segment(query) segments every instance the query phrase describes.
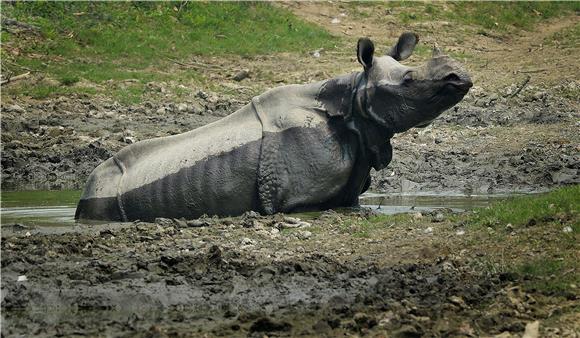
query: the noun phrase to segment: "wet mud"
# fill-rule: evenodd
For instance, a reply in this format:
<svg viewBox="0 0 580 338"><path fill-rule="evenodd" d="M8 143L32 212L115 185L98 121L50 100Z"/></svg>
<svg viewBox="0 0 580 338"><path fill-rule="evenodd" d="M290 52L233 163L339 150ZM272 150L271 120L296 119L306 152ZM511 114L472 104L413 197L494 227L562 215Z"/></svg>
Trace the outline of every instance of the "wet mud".
<svg viewBox="0 0 580 338"><path fill-rule="evenodd" d="M425 232L426 224L395 223L379 237L352 236L345 229L345 223L368 218L372 213L365 209L351 213L326 212L299 220L281 215L262 217L250 212L239 218L204 218L192 221L159 219L154 223L141 222L92 226L77 226L67 232L56 234L15 227L3 227L2 250L2 335L7 336L252 336L296 336L381 335L388 332L395 337L494 335L504 332L521 333L532 318L548 316L517 284L518 276L499 272L493 273L474 264L479 251L462 250L460 241L448 241L456 229L448 223L437 223L437 237Z"/></svg>

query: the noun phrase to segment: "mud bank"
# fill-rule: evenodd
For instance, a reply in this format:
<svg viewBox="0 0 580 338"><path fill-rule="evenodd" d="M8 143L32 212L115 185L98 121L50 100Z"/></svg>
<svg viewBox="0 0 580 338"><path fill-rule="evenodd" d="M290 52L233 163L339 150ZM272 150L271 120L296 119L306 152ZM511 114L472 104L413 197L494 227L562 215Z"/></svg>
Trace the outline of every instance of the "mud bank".
<svg viewBox="0 0 580 338"><path fill-rule="evenodd" d="M557 95L563 89L555 88L551 92L532 87L524 89L516 99L509 96L510 88L503 89L499 94L486 94L478 87L455 109L447 112L426 129L415 129L396 136L392 141L394 149L393 162L382 172L373 172L372 190L379 192L403 192L442 191L469 194L545 190L558 185L579 183L580 153L580 137L573 126L580 118L578 103ZM146 103L135 105L124 105L114 102L74 96L36 102L28 101L2 105L2 173L4 189L81 189L90 172L100 163L128 144L141 140L185 132L215 121L233 112L249 101L250 97L229 97L197 91L194 98L186 102ZM561 86L572 86L576 83L566 83Z"/></svg>
<svg viewBox="0 0 580 338"><path fill-rule="evenodd" d="M3 336L102 336L264 336L378 335L388 331L394 337L510 335L522 333L529 322L538 319L547 320L557 301L560 314L568 313L577 300L575 293L553 295L549 302L544 301L545 295L522 290L519 274L485 269L485 240L474 246L479 234L470 230L457 236L457 225L447 220L453 215L424 214L402 219L390 218L380 232L366 237L362 225L372 212L338 213L330 211L298 220L281 215L262 217L250 212L239 218L204 218L192 221L160 219L155 223L134 223L79 226L61 234L48 234L19 227L3 227L2 252ZM543 329L546 335L562 334L572 336L574 326L569 323Z"/></svg>

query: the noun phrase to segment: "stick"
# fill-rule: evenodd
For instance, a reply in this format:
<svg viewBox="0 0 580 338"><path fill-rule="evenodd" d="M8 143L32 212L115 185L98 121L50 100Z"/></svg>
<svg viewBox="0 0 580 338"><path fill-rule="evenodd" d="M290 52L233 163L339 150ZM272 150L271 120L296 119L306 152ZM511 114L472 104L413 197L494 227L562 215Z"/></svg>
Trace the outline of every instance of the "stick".
<svg viewBox="0 0 580 338"><path fill-rule="evenodd" d="M529 75L526 75L526 79L524 81L519 87L515 93L511 95L512 98L518 95L525 86L527 85L531 78Z"/></svg>
<svg viewBox="0 0 580 338"><path fill-rule="evenodd" d="M208 65L204 64L194 61L188 63L184 63L176 60L169 57L165 57L169 60L175 63L184 67L205 68L216 68L216 67L212 65Z"/></svg>
<svg viewBox="0 0 580 338"><path fill-rule="evenodd" d="M29 76L30 74L30 72L27 72L22 74L8 78L8 79L1 82L0 81L0 85L3 85L23 79Z"/></svg>
<svg viewBox="0 0 580 338"><path fill-rule="evenodd" d="M524 70L519 70L516 72L521 73L536 73L543 72L548 70L548 68L543 68L541 69Z"/></svg>

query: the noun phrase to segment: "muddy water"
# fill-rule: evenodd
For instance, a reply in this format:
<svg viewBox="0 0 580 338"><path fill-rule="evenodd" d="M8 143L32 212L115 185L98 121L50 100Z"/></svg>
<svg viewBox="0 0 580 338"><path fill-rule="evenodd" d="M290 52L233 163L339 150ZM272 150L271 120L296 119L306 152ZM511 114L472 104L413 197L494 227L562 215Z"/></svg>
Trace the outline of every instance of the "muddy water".
<svg viewBox="0 0 580 338"><path fill-rule="evenodd" d="M76 205L81 192L76 190L66 190L64 191L25 191L3 192L2 197L1 220L4 225L19 223L26 226L41 227L69 227L75 225L74 215ZM506 197L506 195L486 195L470 196L438 194L427 194L419 196L413 195L402 195L366 193L361 196L361 205L368 207L378 212L386 214L393 214L411 212L429 212L441 208L450 209L458 212L472 209L478 207L484 207L497 200Z"/></svg>

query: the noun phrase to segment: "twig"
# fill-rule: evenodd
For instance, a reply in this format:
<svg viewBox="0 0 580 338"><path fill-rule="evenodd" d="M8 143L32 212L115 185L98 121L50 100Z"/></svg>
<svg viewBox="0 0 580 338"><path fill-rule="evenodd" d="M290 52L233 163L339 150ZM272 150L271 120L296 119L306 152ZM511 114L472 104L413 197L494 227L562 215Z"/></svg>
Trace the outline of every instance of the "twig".
<svg viewBox="0 0 580 338"><path fill-rule="evenodd" d="M204 68L216 68L216 66L211 65L203 64L199 62L193 61L186 63L178 61L169 57L165 57L169 60L175 63L184 67Z"/></svg>
<svg viewBox="0 0 580 338"><path fill-rule="evenodd" d="M516 72L521 73L536 73L543 72L549 70L548 68L543 68L541 69L522 70L519 70Z"/></svg>
<svg viewBox="0 0 580 338"><path fill-rule="evenodd" d="M15 76L11 77L5 80L0 82L0 85L4 85L9 83L24 79L30 75L30 72L28 72Z"/></svg>
<svg viewBox="0 0 580 338"><path fill-rule="evenodd" d="M526 78L516 91L515 93L511 95L512 98L518 95L525 86L527 85L531 78L529 75L526 75Z"/></svg>

